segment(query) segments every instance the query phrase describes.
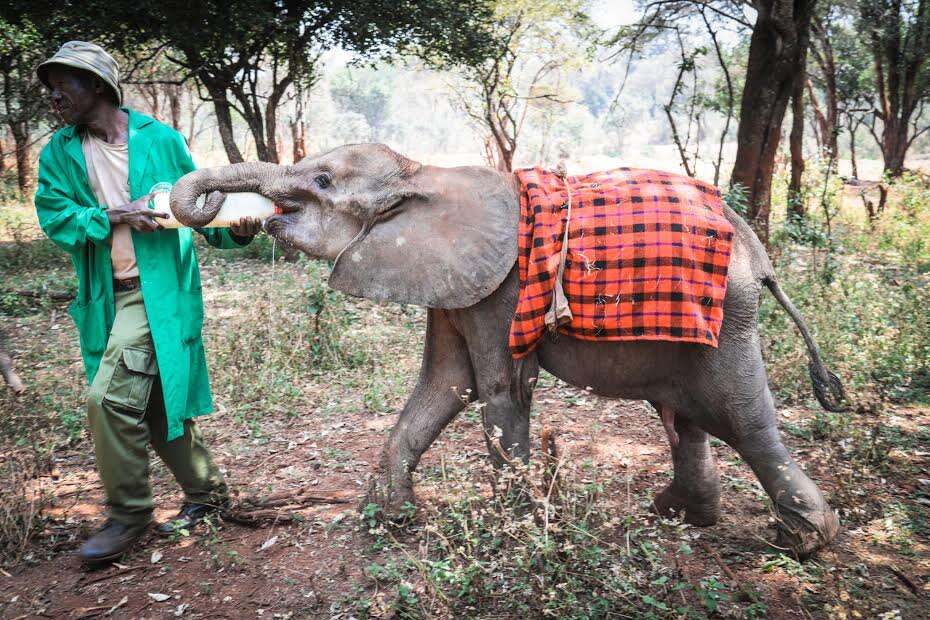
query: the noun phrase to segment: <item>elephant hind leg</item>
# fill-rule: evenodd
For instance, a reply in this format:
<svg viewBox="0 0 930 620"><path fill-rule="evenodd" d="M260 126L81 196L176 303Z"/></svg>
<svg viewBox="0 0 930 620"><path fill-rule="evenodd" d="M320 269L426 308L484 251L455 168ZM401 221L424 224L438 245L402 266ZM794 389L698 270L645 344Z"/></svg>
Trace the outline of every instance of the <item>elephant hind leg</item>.
<svg viewBox="0 0 930 620"><path fill-rule="evenodd" d="M698 424L733 447L749 465L771 499L776 513L778 533L775 546L792 552L800 558L808 556L832 541L840 530L838 518L816 485L793 460L782 442L777 426L776 413L757 342L750 341L744 354L734 357L743 361L743 368L754 366L754 371L740 373L740 381L734 382L732 372L720 372L709 384L717 387L703 394L692 418Z"/></svg>
<svg viewBox="0 0 930 620"><path fill-rule="evenodd" d="M685 522L698 526L708 526L717 523L720 515L720 482L714 455L710 446L708 434L684 416L667 407L657 406L669 437L674 467L674 480L653 499L653 510L659 514L668 517L683 513Z"/></svg>
<svg viewBox="0 0 930 620"><path fill-rule="evenodd" d="M748 463L772 500L776 514L778 534L774 546L792 552L799 558L805 558L831 542L839 532L839 521L837 515L829 505L816 485L794 461L781 441L778 430L773 424L756 432L739 437L732 445Z"/></svg>
<svg viewBox="0 0 930 620"><path fill-rule="evenodd" d="M476 386L465 341L452 326L444 310L429 309L426 340L420 373L416 387L404 407L383 449L378 472L374 477L361 507L371 503L379 505L387 518L395 519L403 516L405 503L414 503L412 474L424 453L432 444L446 425L457 415L476 394Z"/></svg>

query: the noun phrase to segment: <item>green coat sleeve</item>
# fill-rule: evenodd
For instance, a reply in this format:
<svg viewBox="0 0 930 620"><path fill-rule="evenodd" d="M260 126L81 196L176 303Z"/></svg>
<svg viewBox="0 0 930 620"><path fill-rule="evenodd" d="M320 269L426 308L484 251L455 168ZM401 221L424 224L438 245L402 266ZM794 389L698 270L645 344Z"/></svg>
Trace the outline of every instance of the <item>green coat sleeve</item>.
<svg viewBox="0 0 930 620"><path fill-rule="evenodd" d="M195 228L195 230L203 236L209 245L222 249L234 249L243 247L249 244L252 239L248 239L241 243L233 236L228 228ZM179 141L179 165L184 175L197 169L183 136L176 134Z"/></svg>
<svg viewBox="0 0 930 620"><path fill-rule="evenodd" d="M88 242L96 244L107 244L110 237L111 227L106 212L97 205L84 205L76 203L66 175L66 167L62 164L65 157L60 146L56 143L51 143L42 150L39 161L39 169L35 205L40 226L47 236L57 245L69 253L77 251Z"/></svg>

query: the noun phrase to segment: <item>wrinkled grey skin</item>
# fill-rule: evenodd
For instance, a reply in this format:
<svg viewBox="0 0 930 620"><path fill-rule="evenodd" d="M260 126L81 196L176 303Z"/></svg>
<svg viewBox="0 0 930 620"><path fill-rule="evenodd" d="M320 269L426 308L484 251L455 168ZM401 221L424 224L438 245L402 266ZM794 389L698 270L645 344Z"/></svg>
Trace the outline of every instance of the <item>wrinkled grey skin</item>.
<svg viewBox="0 0 930 620"><path fill-rule="evenodd" d="M763 285L770 288L801 329L812 356L811 372L819 400L830 409L837 409L830 397L842 398L840 383L827 372L801 318L778 287L765 250L747 224L729 209L726 214L736 231L719 348L667 342L596 342L546 336L533 354L515 363L508 347L508 333L519 293L515 265L518 203L515 177L482 167L439 168L417 164L378 144L348 145L292 166L250 163L196 171L179 180L171 195L171 207L178 219L192 226L209 222L219 205L197 209L193 200L208 191L257 191L287 211L266 221L267 232L316 258L336 261L329 285L354 295L428 306L428 326L419 380L388 439L367 500L377 502L388 515L397 515L405 502L414 502L412 474L422 455L446 425L465 407L462 396L467 392L484 403L483 420L488 435L501 434L500 443L513 456L526 458L529 450L529 414L533 387L540 366L569 383L605 396L648 400L660 411L672 444L674 480L655 497L655 509L662 514L681 513L693 525L712 525L719 519L721 486L709 440L711 434L735 448L749 464L776 506L780 524L777 545L804 557L834 539L839 521L817 487L792 460L781 440L761 354L756 314ZM502 460L489 439L491 458Z"/></svg>
<svg viewBox="0 0 930 620"><path fill-rule="evenodd" d="M19 394L25 391L25 387L13 368L11 356L7 352L5 346L5 338L3 332L0 330L0 371L5 381L10 387L14 393Z"/></svg>

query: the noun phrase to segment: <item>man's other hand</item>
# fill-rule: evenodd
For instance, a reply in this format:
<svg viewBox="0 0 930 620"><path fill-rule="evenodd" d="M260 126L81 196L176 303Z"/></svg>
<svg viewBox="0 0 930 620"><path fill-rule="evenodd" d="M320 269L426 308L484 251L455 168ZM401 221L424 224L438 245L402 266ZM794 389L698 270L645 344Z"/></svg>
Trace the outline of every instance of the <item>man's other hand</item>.
<svg viewBox="0 0 930 620"><path fill-rule="evenodd" d="M154 193L150 193L122 206L110 208L106 211L111 224L127 224L136 231L145 232L151 232L161 228L156 219L167 219L169 214L157 212L147 207L147 202L153 197Z"/></svg>
<svg viewBox="0 0 930 620"><path fill-rule="evenodd" d="M230 225L230 232L236 237L244 239L251 239L261 231L262 227L262 221L258 218L246 217L241 219L236 223Z"/></svg>

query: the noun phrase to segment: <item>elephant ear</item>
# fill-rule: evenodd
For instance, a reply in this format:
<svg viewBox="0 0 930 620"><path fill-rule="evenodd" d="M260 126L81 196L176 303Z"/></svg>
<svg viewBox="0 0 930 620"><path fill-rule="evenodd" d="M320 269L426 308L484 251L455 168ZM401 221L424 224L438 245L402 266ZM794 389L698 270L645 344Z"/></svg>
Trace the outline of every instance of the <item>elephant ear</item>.
<svg viewBox="0 0 930 620"><path fill-rule="evenodd" d="M337 259L329 279L329 286L351 295L377 300L448 309L468 307L490 295L505 279L517 258L518 199L513 185L501 174L491 170L475 169L457 169L462 171L455 177L442 179L442 192L427 195L401 190L385 201L393 207L366 223L361 233L345 248Z"/></svg>

